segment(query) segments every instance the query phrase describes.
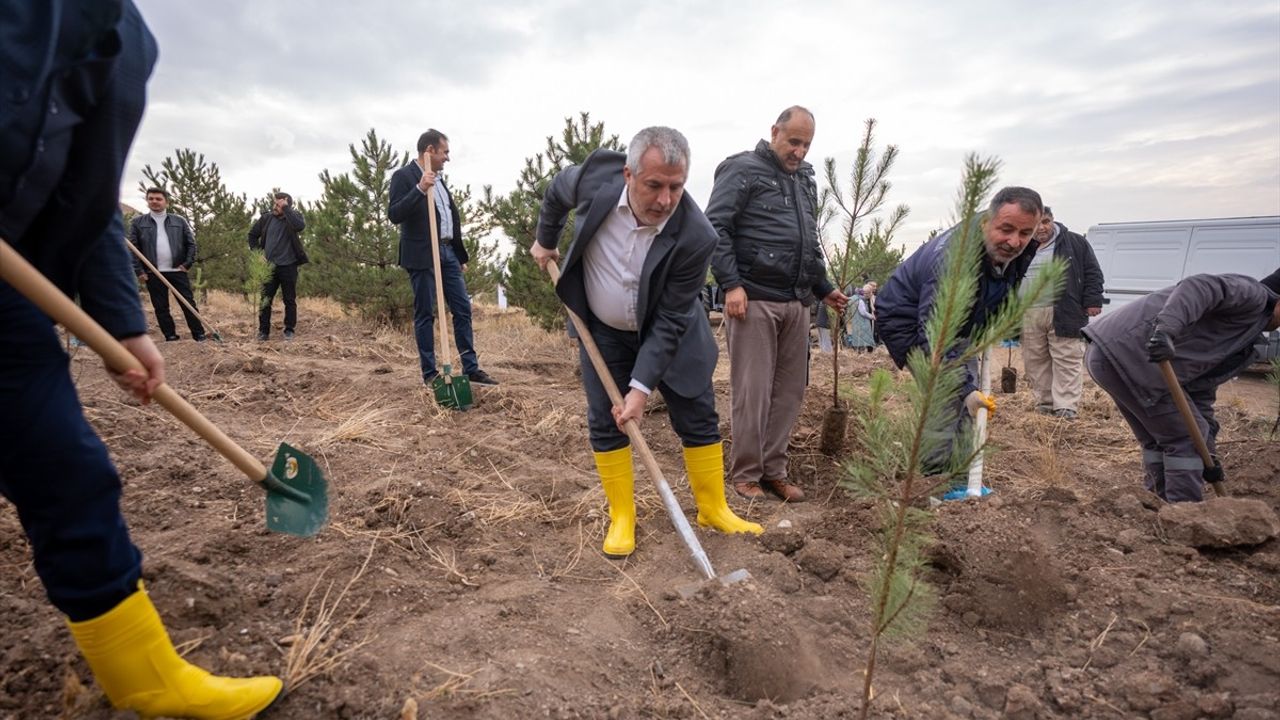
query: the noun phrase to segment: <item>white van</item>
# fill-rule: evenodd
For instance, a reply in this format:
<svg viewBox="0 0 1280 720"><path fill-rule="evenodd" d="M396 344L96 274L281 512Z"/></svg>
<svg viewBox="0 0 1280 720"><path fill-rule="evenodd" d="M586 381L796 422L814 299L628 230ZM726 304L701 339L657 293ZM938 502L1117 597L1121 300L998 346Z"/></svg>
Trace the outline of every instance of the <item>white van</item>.
<svg viewBox="0 0 1280 720"><path fill-rule="evenodd" d="M1175 284L1185 276L1203 273L1239 273L1260 279L1280 268L1280 216L1251 217L1147 222L1101 223L1088 229L1087 239L1093 248L1104 276L1104 314L1148 293ZM1280 357L1280 332L1272 332L1263 357Z"/></svg>

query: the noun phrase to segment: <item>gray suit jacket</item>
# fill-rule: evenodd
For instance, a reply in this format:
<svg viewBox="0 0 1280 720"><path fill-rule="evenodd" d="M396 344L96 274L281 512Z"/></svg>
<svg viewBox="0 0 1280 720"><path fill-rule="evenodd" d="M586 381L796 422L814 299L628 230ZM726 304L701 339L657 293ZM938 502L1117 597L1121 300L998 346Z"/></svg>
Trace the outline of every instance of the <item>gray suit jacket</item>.
<svg viewBox="0 0 1280 720"><path fill-rule="evenodd" d="M719 353L699 298L718 236L696 203L686 192L669 221L654 241L646 257L641 275L637 311L641 343L631 377L652 390L661 382L683 397L697 397L709 388ZM576 210L574 239L564 259L561 279L555 291L565 304L586 321L590 316L585 286L584 253L622 192L625 154L603 149L593 152L581 165L568 167L554 178L544 197L537 227L537 242L545 248L556 248L570 211Z"/></svg>

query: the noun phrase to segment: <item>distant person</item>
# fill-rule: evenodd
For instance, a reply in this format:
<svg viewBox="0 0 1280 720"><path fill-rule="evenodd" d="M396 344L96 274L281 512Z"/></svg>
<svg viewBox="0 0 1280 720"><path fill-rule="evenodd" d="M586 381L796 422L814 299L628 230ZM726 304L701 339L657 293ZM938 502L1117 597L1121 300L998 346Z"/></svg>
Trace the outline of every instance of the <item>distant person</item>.
<svg viewBox="0 0 1280 720"><path fill-rule="evenodd" d="M156 42L132 3L0 0L0 45L5 51L0 77L0 235L80 305L145 367L111 377L144 403L165 378L164 360L148 335L118 204L118 190L125 161L145 104L145 85L156 58ZM269 706L283 686L275 677L235 679L211 675L179 656L142 582L141 553L133 543L120 508L121 480L104 444L86 420L53 321L12 286L0 280L0 493L14 505L47 597L64 617L74 640L111 706L146 717L247 718ZM45 663L34 659L43 653L62 656L62 647L25 647L18 628L10 627L6 644L33 659L16 677Z"/></svg>
<svg viewBox="0 0 1280 720"><path fill-rule="evenodd" d="M857 291L854 298L856 302L853 311L849 314L848 325L849 329L847 346L859 352L871 353L875 349L876 343L873 328L875 318L874 309L874 298L878 285L873 281L865 284Z"/></svg>
<svg viewBox="0 0 1280 720"><path fill-rule="evenodd" d="M1020 341L1026 374L1036 396L1036 411L1070 420L1076 419L1083 392L1083 367L1085 343L1080 331L1102 310L1103 275L1095 253L1084 237L1072 232L1064 225L1055 221L1050 207L1046 206L1036 233L1038 248L1028 269L1027 278L1032 280L1052 257L1066 261L1063 290L1056 298L1048 294L1024 315Z"/></svg>
<svg viewBox="0 0 1280 720"><path fill-rule="evenodd" d="M1216 459L1216 437L1219 427L1214 414L1217 387L1240 374L1257 359L1256 345L1262 332L1280 328L1280 268L1261 281L1241 274L1195 275L1115 309L1083 330L1090 343L1085 359L1091 376L1112 398L1142 447L1145 487L1168 503L1202 501L1204 481L1222 481L1224 471ZM1204 466L1159 369L1161 361L1169 361L1189 403L1201 436L1216 460L1213 468Z"/></svg>
<svg viewBox="0 0 1280 720"><path fill-rule="evenodd" d="M634 470L630 440L621 428L629 420L640 420L652 391L661 390L672 426L681 439L689 483L698 509L697 524L730 533L763 533L762 526L738 518L726 503L723 454L712 377L719 353L700 296L717 236L696 204L684 191L691 156L686 138L673 128L651 127L640 131L630 142L627 154L601 149L555 176L544 197L531 254L541 268L560 257L556 247L570 213L576 210L577 224L555 293L585 322L624 399L624 407L615 409L584 348L579 354L588 406L588 428L595 462L609 506L610 524L602 550L607 556L630 556L635 546Z"/></svg>
<svg viewBox="0 0 1280 720"><path fill-rule="evenodd" d="M436 129L429 129L419 137L417 145L418 156L393 174L390 182L388 216L391 222L399 226L400 239L398 264L407 271L414 295L414 328L423 382L429 387L439 373L435 355L433 325L436 295L433 255L436 251L430 231L428 202L435 203L439 254L444 297L452 317L454 340L461 358L463 372L474 385L498 385L497 381L480 368L474 344L471 305L463 274L469 257L462 238L461 218L452 196L440 174L450 157L448 137Z"/></svg>
<svg viewBox="0 0 1280 720"><path fill-rule="evenodd" d="M983 234L984 248L979 266L973 306L959 331L960 345L952 351L962 350L1020 283L1037 251L1034 236L1044 207L1039 194L1026 187L1005 187L995 194L988 208L976 218ZM895 270L878 296L876 317L881 337L898 368L906 367L909 353L916 348L929 352L925 326L931 316L940 273L950 241L961 228L957 225L926 242ZM969 424L969 419L984 405L990 413L995 411L995 398L979 390L976 383L977 361L973 360L965 368L966 375L958 395L950 400L956 420L935 452L923 460L922 469L926 475L938 474L947 466L955 443Z"/></svg>
<svg viewBox="0 0 1280 720"><path fill-rule="evenodd" d="M272 265L270 278L263 284L260 305L257 340L264 341L270 339L272 306L277 290L281 293L284 305L284 339L294 339L297 317L296 290L300 266L309 262L299 234L305 229L305 221L302 214L294 208L291 195L284 192L275 192L272 208L255 222L247 235L250 249L263 249L266 260Z"/></svg>
<svg viewBox="0 0 1280 720"><path fill-rule="evenodd" d="M832 320L828 311L825 305L819 305L816 310L816 317L814 322L818 332L818 339L819 351L824 354L829 354L833 352L832 333L831 328Z"/></svg>
<svg viewBox="0 0 1280 720"><path fill-rule="evenodd" d="M815 119L809 110L795 105L783 111L772 126L770 140L760 140L754 150L731 155L718 166L706 215L720 237L711 266L717 282L725 291L725 319L730 360L732 449L731 479L738 494L749 499L763 498L768 492L787 502L804 501L803 489L789 481L786 450L803 401L808 369L810 306L819 300L837 311L843 311L848 298L828 281L816 220L818 193L812 165L804 161L815 133Z"/></svg>
<svg viewBox="0 0 1280 720"><path fill-rule="evenodd" d="M146 201L150 211L139 215L131 221L129 237L131 242L192 307L196 307L188 272L197 260L197 247L192 228L186 218L167 212L168 194L161 188L153 187L146 190ZM146 283L157 322L166 341L179 340L169 307L169 290L160 279L151 275L144 264L135 258L134 267L138 278ZM198 342L205 340L205 330L199 318L183 305L182 310L193 339ZM160 226L164 228L164 242L158 242Z"/></svg>

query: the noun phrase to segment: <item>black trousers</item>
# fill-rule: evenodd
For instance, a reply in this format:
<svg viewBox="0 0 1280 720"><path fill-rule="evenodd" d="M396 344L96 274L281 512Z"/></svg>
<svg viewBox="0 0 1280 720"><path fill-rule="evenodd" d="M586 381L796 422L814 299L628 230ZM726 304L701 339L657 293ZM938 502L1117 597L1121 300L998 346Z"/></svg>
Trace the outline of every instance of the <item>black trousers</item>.
<svg viewBox="0 0 1280 720"><path fill-rule="evenodd" d="M263 285L259 317L259 333L269 334L271 325L272 304L277 291L281 292L284 305L284 329L289 332L294 330L297 318L296 291L298 275L298 264L274 266L269 280Z"/></svg>
<svg viewBox="0 0 1280 720"><path fill-rule="evenodd" d="M176 327L170 312L170 292L163 282L152 273L148 273L146 284L158 325L167 340L177 339ZM179 293L192 307L196 307L188 273L181 271L167 271L162 273L165 279L169 281ZM189 309L179 303L193 339L200 340L204 338L205 330L201 322Z"/></svg>
<svg viewBox="0 0 1280 720"><path fill-rule="evenodd" d="M698 447L717 443L720 439L713 387L710 383L698 397L686 398L676 393L664 383L659 383L658 387L650 390L660 390L667 405L672 427L680 438L684 447ZM624 448L630 444L630 440L617 426L612 414L612 403L586 352L585 346L580 343L580 358L583 381L588 403L588 424L591 448L598 453ZM639 334L615 329L591 318L589 329L614 380L624 397L629 391L631 375L641 342Z"/></svg>

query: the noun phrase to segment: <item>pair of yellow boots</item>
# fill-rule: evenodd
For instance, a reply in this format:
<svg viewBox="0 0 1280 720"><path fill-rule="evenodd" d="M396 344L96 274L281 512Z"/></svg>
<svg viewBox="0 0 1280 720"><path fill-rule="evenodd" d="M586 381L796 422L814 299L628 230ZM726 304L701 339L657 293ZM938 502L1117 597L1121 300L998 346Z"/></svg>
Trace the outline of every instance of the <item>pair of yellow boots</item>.
<svg viewBox="0 0 1280 720"><path fill-rule="evenodd" d="M273 702L282 689L281 681L274 677L230 678L215 676L181 658L177 653L157 613L140 581L138 590L105 614L82 622L67 621L72 634L101 688L114 707L134 710L143 718L161 717L190 718L197 720L248 720Z"/></svg>
<svg viewBox="0 0 1280 720"><path fill-rule="evenodd" d="M743 533L762 534L761 525L738 518L727 505L723 475L724 470L722 442L709 445L683 448L683 453L688 477L698 510L697 523L703 527L711 527L726 533ZM603 546L603 553L613 557L626 557L634 551L636 515L634 500L634 474L631 447L594 453L596 465L609 506L610 524Z"/></svg>

